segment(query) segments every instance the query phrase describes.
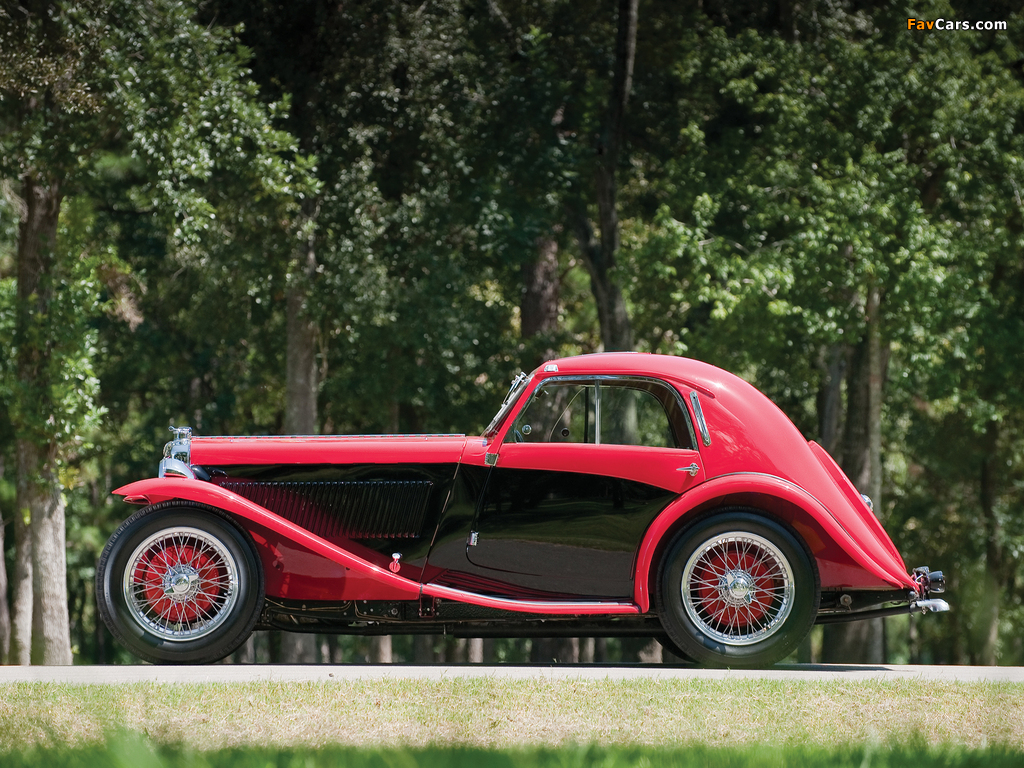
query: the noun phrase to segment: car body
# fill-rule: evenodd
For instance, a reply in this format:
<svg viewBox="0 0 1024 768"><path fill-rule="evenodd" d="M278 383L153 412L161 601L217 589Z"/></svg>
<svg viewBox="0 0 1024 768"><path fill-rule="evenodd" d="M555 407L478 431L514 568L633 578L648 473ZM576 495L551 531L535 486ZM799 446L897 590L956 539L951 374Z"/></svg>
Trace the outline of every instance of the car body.
<svg viewBox="0 0 1024 768"><path fill-rule="evenodd" d="M102 555L96 578L99 608L113 634L137 655L153 662L209 662L229 654L256 628L365 634L450 633L466 636L652 636L700 664L759 667L783 659L816 623L949 608L931 595L944 589L941 573L919 568L911 574L869 506L824 449L806 440L779 408L747 382L714 366L686 358L634 353L604 353L553 360L518 378L485 435L193 437L188 429L176 429L156 478L134 482L114 492L143 507L115 532Z"/></svg>

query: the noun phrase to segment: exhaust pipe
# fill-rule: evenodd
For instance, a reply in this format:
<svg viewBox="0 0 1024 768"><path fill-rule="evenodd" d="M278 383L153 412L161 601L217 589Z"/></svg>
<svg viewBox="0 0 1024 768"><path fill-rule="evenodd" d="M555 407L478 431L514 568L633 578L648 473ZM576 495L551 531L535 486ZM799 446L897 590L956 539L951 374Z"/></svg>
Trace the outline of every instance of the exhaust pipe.
<svg viewBox="0 0 1024 768"><path fill-rule="evenodd" d="M920 612L924 613L935 612L933 613L946 612L950 610L950 606L945 600L939 599L927 599L913 602L910 607L912 612L919 610Z"/></svg>

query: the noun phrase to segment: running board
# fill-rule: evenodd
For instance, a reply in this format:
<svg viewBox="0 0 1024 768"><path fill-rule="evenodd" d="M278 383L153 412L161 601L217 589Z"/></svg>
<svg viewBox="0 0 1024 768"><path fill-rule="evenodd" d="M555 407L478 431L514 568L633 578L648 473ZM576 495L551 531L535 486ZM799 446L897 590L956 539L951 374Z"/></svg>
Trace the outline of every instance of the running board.
<svg viewBox="0 0 1024 768"><path fill-rule="evenodd" d="M558 615L635 615L640 613L639 607L633 603L610 601L550 601L524 600L489 596L454 588L433 584L424 584L421 591L422 596L456 601L469 604L523 613Z"/></svg>

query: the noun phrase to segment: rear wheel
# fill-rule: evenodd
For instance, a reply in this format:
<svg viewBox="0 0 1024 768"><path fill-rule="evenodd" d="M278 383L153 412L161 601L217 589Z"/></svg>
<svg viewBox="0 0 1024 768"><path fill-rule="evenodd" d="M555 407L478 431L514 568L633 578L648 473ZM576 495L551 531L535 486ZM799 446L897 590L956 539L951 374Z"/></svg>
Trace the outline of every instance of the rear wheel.
<svg viewBox="0 0 1024 768"><path fill-rule="evenodd" d="M204 663L219 660L237 648L249 636L262 608L264 590L261 566L250 537L228 518L215 511L171 502L143 509L124 522L109 540L97 568L97 601L100 613L113 635L138 657L156 663Z"/></svg>
<svg viewBox="0 0 1024 768"><path fill-rule="evenodd" d="M706 518L678 534L667 549L657 586L656 607L667 635L685 654L699 662L715 666L748 667L766 666L782 659L801 642L814 622L821 584L812 558L796 535L780 523L751 511L728 510Z"/></svg>

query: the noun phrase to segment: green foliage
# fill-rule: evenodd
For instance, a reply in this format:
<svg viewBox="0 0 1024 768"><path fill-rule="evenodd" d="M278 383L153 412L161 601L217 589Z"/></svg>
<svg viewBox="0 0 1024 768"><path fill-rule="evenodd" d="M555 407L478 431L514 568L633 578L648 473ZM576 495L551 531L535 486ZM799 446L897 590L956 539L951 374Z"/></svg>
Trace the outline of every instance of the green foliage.
<svg viewBox="0 0 1024 768"><path fill-rule="evenodd" d="M611 768L656 765L677 768L712 766L739 768L758 766L832 766L839 768L871 765L881 768L912 765L924 768L998 768L1020 764L1021 752L999 747L976 750L930 748L923 746L870 746L835 749L804 747L769 748L759 747L718 748L699 745L680 747L603 747L592 745L495 750L460 747L392 748L364 748L278 749L239 747L201 753L184 746L155 747L139 734L125 733L112 736L106 744L72 749L42 748L3 756L9 768L118 766L149 765L173 768L180 765L201 768L309 768L344 765L353 768L381 768L398 765L420 768L440 766L447 768L517 768L521 766L535 768Z"/></svg>

